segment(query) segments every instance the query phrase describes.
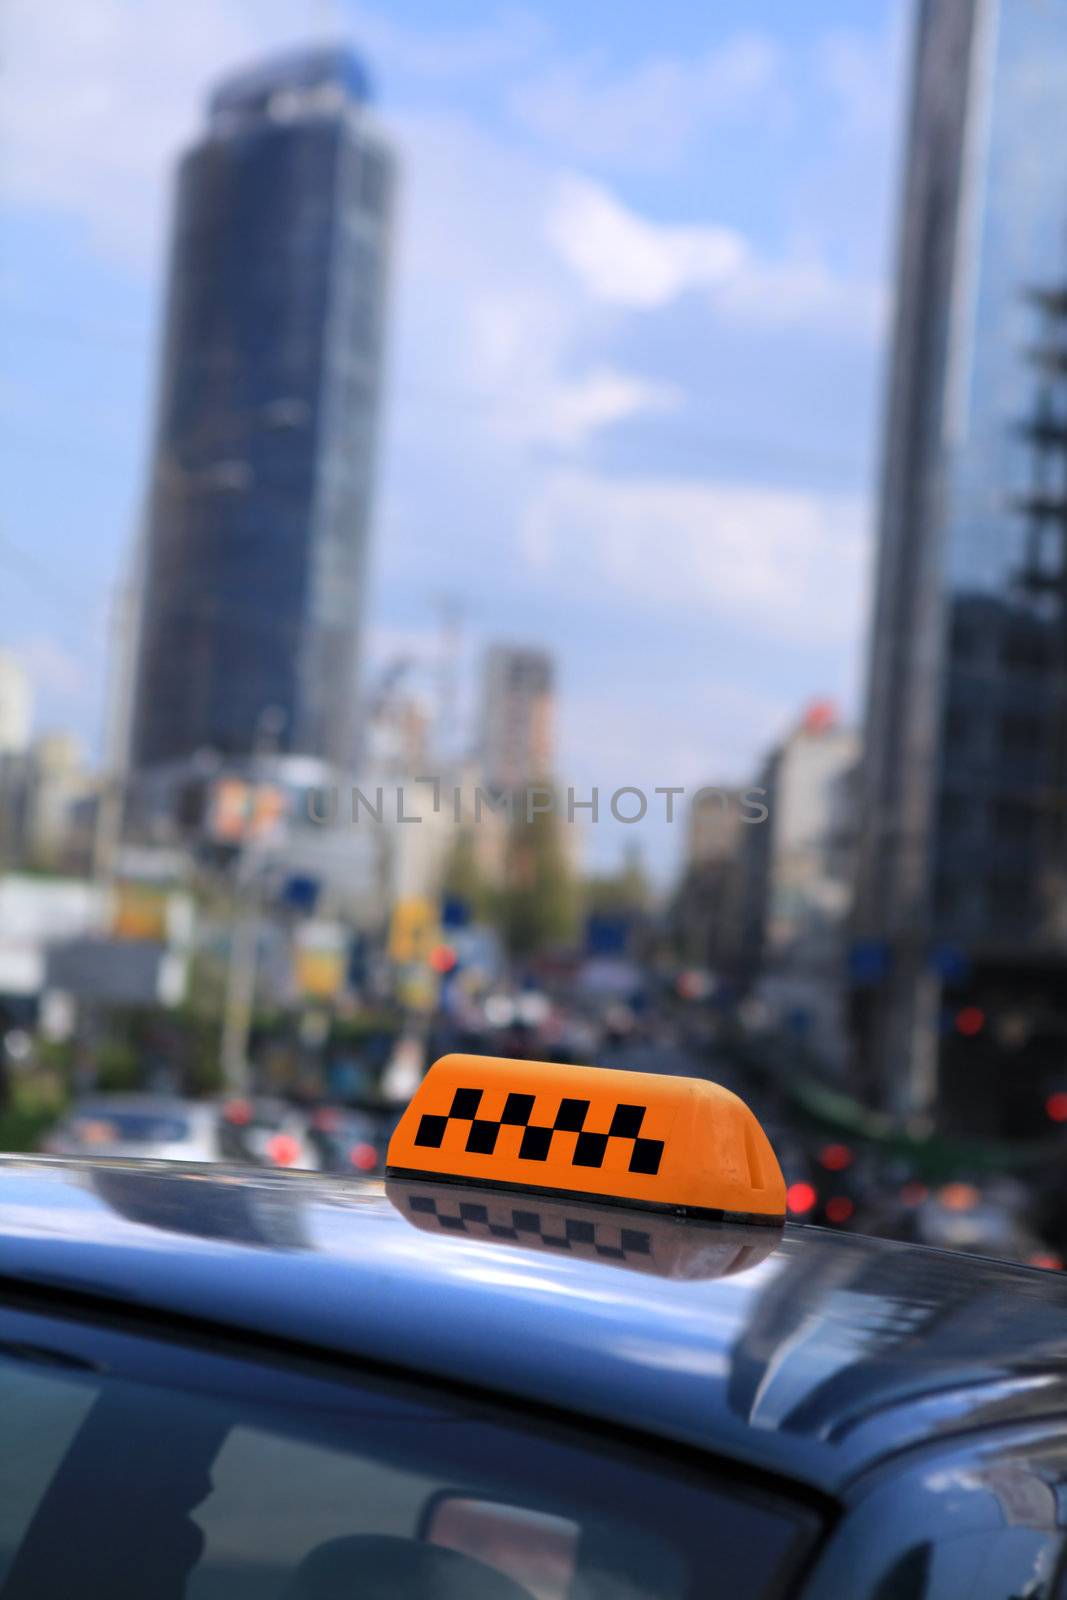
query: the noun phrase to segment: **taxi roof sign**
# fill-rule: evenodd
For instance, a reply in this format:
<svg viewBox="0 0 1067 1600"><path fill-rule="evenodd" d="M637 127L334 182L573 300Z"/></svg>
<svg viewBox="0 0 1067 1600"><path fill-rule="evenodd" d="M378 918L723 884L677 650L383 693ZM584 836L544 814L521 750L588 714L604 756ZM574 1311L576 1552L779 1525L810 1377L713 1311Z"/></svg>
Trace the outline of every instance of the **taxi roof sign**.
<svg viewBox="0 0 1067 1600"><path fill-rule="evenodd" d="M751 1110L729 1090L704 1080L608 1069L459 1054L443 1057L430 1068L396 1127L388 1148L387 1173L391 1178L424 1179L619 1204L731 1222L782 1223L786 1212L785 1183L769 1141Z"/></svg>

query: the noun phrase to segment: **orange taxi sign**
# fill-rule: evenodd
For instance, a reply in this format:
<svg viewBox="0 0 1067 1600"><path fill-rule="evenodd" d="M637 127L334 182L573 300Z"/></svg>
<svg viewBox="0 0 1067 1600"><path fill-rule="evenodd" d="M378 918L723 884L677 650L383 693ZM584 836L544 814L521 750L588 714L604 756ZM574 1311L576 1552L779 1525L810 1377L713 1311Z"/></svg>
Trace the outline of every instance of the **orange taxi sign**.
<svg viewBox="0 0 1067 1600"><path fill-rule="evenodd" d="M400 1120L388 1146L388 1177L459 1182L480 1187L585 1199L734 1222L782 1223L786 1210L785 1183L770 1144L753 1112L732 1092L705 1080L587 1067L458 1054L443 1057L430 1068Z"/></svg>

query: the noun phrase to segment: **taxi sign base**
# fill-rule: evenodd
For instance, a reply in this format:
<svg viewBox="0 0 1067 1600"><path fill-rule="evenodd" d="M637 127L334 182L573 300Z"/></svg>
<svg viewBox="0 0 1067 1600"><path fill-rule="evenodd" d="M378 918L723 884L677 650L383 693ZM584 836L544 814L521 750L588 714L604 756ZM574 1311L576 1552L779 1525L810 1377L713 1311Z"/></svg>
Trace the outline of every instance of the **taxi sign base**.
<svg viewBox="0 0 1067 1600"><path fill-rule="evenodd" d="M390 1166L386 1168L387 1179L408 1182L431 1182L457 1188L475 1188L516 1195L528 1195L600 1205L615 1209L636 1209L681 1219L689 1218L698 1221L764 1225L781 1228L786 1219L785 1210L778 1214L734 1211L719 1208L679 1205L663 1201L638 1201L627 1197L591 1193L587 1190L570 1190L519 1182L479 1178L476 1184L470 1178Z"/></svg>

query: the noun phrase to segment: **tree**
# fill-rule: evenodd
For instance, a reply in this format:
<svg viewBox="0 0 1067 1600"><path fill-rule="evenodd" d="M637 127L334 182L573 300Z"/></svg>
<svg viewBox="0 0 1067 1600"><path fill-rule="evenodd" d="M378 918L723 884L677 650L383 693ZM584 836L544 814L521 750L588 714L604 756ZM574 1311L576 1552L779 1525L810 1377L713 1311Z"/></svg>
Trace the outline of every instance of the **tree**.
<svg viewBox="0 0 1067 1600"><path fill-rule="evenodd" d="M492 921L494 912L493 895L479 861L472 829L464 827L458 834L445 863L441 886L443 896L459 901L469 908L470 914L475 921Z"/></svg>
<svg viewBox="0 0 1067 1600"><path fill-rule="evenodd" d="M554 810L536 811L528 821L524 814L513 817L508 838L505 885L500 900L500 926L511 955L522 956L537 953L552 945L573 941L577 922L576 886L564 848L559 820Z"/></svg>
<svg viewBox="0 0 1067 1600"><path fill-rule="evenodd" d="M639 848L627 848L622 870L614 874L590 877L584 882L582 892L583 905L587 913L628 913L636 915L648 911L651 895Z"/></svg>

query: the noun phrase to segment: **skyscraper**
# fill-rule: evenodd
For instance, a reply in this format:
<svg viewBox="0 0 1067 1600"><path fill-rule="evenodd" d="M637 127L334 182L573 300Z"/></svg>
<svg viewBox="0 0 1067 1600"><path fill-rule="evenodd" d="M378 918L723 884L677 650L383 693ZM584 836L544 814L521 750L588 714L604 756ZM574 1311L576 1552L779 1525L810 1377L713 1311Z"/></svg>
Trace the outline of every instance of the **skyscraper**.
<svg viewBox="0 0 1067 1600"><path fill-rule="evenodd" d="M1062 1054L1049 1040L1067 1030L1067 559L1067 293L1067 0L923 0L919 6L881 506L875 618L870 664L853 972L858 1058L872 1096L906 1113L943 1107L959 1128L969 1118L984 1131L1021 1129L1042 1104L1042 1084Z"/></svg>
<svg viewBox="0 0 1067 1600"><path fill-rule="evenodd" d="M373 126L364 69L346 50L320 49L280 57L230 78L210 98L207 130L180 162L172 244L159 410L149 485L131 744L132 765L140 770L183 761L206 748L237 759L255 750L266 725L276 750L345 764L354 751L359 634L379 400L394 167L389 148Z"/></svg>
<svg viewBox="0 0 1067 1600"><path fill-rule="evenodd" d="M554 706L552 662L546 651L498 643L488 650L485 663L481 761L488 784L503 792L542 782L551 775L553 763L553 720Z"/></svg>
<svg viewBox="0 0 1067 1600"><path fill-rule="evenodd" d="M23 668L15 656L8 651L0 650L0 757L9 754L19 754L25 750L29 741L31 717L31 697L29 681Z"/></svg>

